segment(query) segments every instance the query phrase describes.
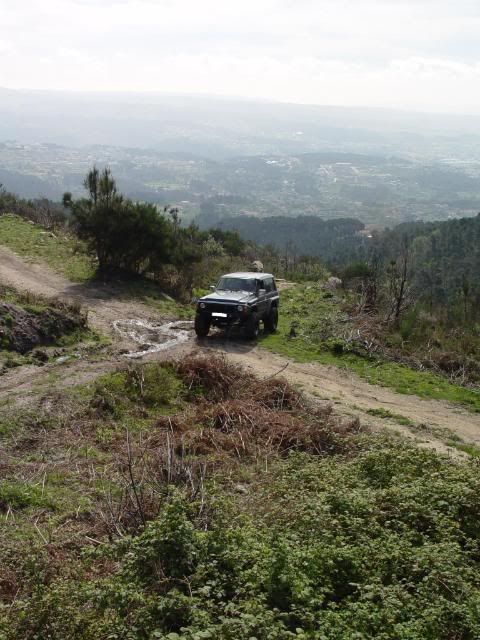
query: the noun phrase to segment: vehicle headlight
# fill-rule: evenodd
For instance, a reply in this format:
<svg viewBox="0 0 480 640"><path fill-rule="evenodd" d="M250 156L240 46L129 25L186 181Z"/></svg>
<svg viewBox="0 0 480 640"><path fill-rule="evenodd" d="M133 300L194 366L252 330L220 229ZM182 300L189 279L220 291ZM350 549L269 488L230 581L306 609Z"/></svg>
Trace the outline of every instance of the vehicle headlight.
<svg viewBox="0 0 480 640"><path fill-rule="evenodd" d="M242 305L238 305L237 308L238 311L242 312L244 308Z"/></svg>
<svg viewBox="0 0 480 640"><path fill-rule="evenodd" d="M204 309L206 306L206 304L202 302L199 303L199 308Z"/></svg>

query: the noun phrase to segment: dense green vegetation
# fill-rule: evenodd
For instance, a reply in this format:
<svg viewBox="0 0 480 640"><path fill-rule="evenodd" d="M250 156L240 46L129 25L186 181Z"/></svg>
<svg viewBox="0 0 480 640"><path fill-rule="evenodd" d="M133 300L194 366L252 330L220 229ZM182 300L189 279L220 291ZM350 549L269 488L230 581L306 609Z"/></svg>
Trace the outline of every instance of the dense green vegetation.
<svg viewBox="0 0 480 640"><path fill-rule="evenodd" d="M473 549L478 531L478 505L473 496L478 490L478 476L473 469L461 471L427 454L389 446L363 455L353 463L318 461L302 455L276 465L271 487L261 489L252 508L255 517L242 514L216 500L210 507L209 517L202 517L200 504L174 496L166 505L159 518L147 526L138 538L128 538L96 553L94 560L89 559L78 569L80 581L54 582L44 594L38 593L16 627L21 632L39 630L53 638L122 637L180 639L213 638L224 639L351 638L473 638L478 632L479 599L478 562ZM86 581L89 565L114 558L118 566L113 576ZM262 502L271 499L277 506L272 513L265 512ZM434 478L427 488L425 481L432 474Z"/></svg>
<svg viewBox="0 0 480 640"><path fill-rule="evenodd" d="M434 223L414 223L402 225L375 238L365 262L350 263L342 273L345 286L358 294L356 311L365 324L368 315L372 318L370 332L376 340L383 343L387 351L417 364L449 376L452 381L478 387L480 380L480 328L479 324L480 294L478 275L480 268L480 216L473 218Z"/></svg>
<svg viewBox="0 0 480 640"><path fill-rule="evenodd" d="M451 460L393 439L364 434L356 421L345 423L326 410L316 408L281 379L259 381L222 360L209 357L125 369L106 375L86 387L57 391L56 410L47 405L22 409L5 406L0 421L2 448L13 462L0 485L0 560L3 571L0 586L0 633L6 640L34 638L85 640L130 639L211 640L365 639L472 640L479 635L480 593L478 541L480 534L480 480L478 465Z"/></svg>
<svg viewBox="0 0 480 640"><path fill-rule="evenodd" d="M480 284L478 278L480 271L480 214L475 217L449 221L428 223L418 222L400 225L382 234L375 243L374 250L385 260L395 259L400 252L402 243L407 245L409 265L409 284L413 297L431 311L438 312L443 310L442 320L449 320L452 325L464 322L475 322L479 319L480 301Z"/></svg>
<svg viewBox="0 0 480 640"><path fill-rule="evenodd" d="M341 218L329 220L325 220L316 216L308 216L304 215L296 217L275 216L262 218L245 215L222 219L216 223L220 229L233 230L237 231L242 238L260 245L275 247L278 252L279 264L275 265L277 273L281 267L280 261L291 263L300 257L307 255L320 257L324 263L340 266L353 259L363 257L369 239L359 233L365 231L365 226L360 220L352 218ZM205 217L199 219L202 224L206 224L209 218Z"/></svg>
<svg viewBox="0 0 480 640"><path fill-rule="evenodd" d="M199 242L195 242L196 228L184 229L179 226L176 210L170 210L171 220L160 213L154 205L134 202L124 198L117 190L116 184L109 169L99 172L95 166L87 175L84 185L89 197L74 201L69 193L64 194L64 205L71 210L74 228L79 237L87 242L91 252L95 254L98 264L98 270L102 273L122 270L128 273L143 274L147 272L158 272L165 263L181 266L200 261Z"/></svg>

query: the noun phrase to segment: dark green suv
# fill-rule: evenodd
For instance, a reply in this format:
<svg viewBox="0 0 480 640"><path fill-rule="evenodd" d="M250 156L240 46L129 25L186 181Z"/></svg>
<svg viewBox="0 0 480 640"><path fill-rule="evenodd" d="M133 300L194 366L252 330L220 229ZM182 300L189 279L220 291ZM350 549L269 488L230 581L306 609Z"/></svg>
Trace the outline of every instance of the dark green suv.
<svg viewBox="0 0 480 640"><path fill-rule="evenodd" d="M200 337L207 336L211 326L223 327L227 328L235 324L239 324L247 337L252 339L258 337L260 321L262 321L265 329L272 332L276 330L278 319L279 296L273 275L268 273L244 272L222 275L216 286L212 286L212 292L198 300L195 321L195 333Z"/></svg>

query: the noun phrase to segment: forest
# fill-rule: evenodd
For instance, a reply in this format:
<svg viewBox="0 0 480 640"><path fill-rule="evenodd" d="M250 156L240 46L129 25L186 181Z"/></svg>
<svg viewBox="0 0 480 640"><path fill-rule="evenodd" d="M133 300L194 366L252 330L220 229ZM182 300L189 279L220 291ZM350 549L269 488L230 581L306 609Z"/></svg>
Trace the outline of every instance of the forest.
<svg viewBox="0 0 480 640"><path fill-rule="evenodd" d="M431 309L436 306L458 309L456 320L460 319L459 314L463 313L465 319L476 320L480 302L480 284L478 278L480 271L480 213L477 217L431 223L419 222L402 224L391 230L386 231L375 239L371 256L376 252L386 260L394 259L403 244L408 250L411 285L416 295Z"/></svg>
<svg viewBox="0 0 480 640"><path fill-rule="evenodd" d="M432 311L434 307L456 311L455 320L476 319L477 310L480 306L480 285L478 281L480 270L480 214L475 217L433 222L420 221L405 223L383 230L367 229L361 221L354 218L324 220L311 216L257 218L252 216L239 216L222 219L216 224L221 230L235 230L243 240L256 243L274 251L280 256L283 264L288 264L292 270L303 256L316 256L330 269L341 277L345 275L348 280L356 273L371 271L387 271L392 262L404 257L407 263L408 290L411 297L425 305Z"/></svg>
<svg viewBox="0 0 480 640"><path fill-rule="evenodd" d="M307 216L303 215L295 217L276 216L263 218L245 215L226 218L216 222L216 226L221 229L237 231L242 238L264 246L271 246L276 248L279 252L297 257L307 255L319 257L328 264L341 266L355 258L361 259L368 243L368 238L364 235L365 225L360 220L353 218L341 218L329 220L325 220L315 216ZM210 218L206 215L198 217L200 227L208 226Z"/></svg>

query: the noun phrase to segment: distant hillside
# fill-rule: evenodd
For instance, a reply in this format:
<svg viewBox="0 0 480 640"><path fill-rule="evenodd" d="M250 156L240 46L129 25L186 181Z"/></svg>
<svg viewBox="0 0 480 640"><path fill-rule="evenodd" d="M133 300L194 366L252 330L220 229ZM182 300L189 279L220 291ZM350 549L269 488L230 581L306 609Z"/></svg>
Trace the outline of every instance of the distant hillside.
<svg viewBox="0 0 480 640"><path fill-rule="evenodd" d="M340 265L356 256L361 257L364 253L369 240L363 233L365 226L360 220L352 218L342 218L331 220L323 220L314 216L301 216L290 218L279 216L260 218L249 216L237 216L221 220L217 225L220 229L229 230L236 230L243 238L264 246L271 245L290 254L319 256L327 263ZM205 224L206 218L199 218L200 224Z"/></svg>
<svg viewBox="0 0 480 640"><path fill-rule="evenodd" d="M36 176L9 170L0 166L0 185L2 185L10 191L23 197L29 199L44 198L60 199L61 195L61 190L57 188L52 180L43 180Z"/></svg>
<svg viewBox="0 0 480 640"><path fill-rule="evenodd" d="M399 157L329 151L291 155L241 155L217 161L196 155L145 149L95 145L79 147L0 141L0 180L8 190L26 198L48 197L59 201L66 190L80 196L86 168L95 163L99 167L110 166L115 172L120 188L132 199L179 207L183 219L189 221L199 215L207 215L210 223L237 215L253 215L257 217L288 216L317 216L324 219L357 218L368 224L384 227L411 220L435 220L475 215L480 204L480 163L423 163Z"/></svg>

